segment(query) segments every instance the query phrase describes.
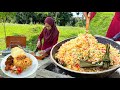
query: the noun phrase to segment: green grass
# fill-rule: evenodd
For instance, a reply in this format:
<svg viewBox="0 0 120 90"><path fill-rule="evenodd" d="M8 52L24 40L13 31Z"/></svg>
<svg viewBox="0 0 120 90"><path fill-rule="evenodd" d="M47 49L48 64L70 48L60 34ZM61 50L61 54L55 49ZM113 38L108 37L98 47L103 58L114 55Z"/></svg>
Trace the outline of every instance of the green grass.
<svg viewBox="0 0 120 90"><path fill-rule="evenodd" d="M91 34L94 35L100 35L105 36L106 35L106 31L107 31L112 19L114 15L114 12L97 12L97 13L90 23L90 25L89 29Z"/></svg>
<svg viewBox="0 0 120 90"><path fill-rule="evenodd" d="M84 33L85 32L85 28L76 27L68 26L62 27L64 26L59 26L58 28L60 33L59 40L57 41L61 41L67 38L73 37L78 35L80 33Z"/></svg>
<svg viewBox="0 0 120 90"><path fill-rule="evenodd" d="M38 36L40 33L43 27L43 25L37 24L36 25L30 24L32 25L28 24L30 25L26 24L18 24L6 23L6 32L7 36L18 35L23 35L27 37L27 43L28 49L29 47L32 51L33 50L35 49ZM96 34L99 35L105 36L106 34L106 32L110 24L114 14L114 12L98 12L95 17L94 17L90 23L90 27L89 29L91 34L96 35ZM85 32L85 28L78 27L66 26L57 26L59 30L60 33L58 42L59 42L66 39L67 38L73 37L78 35L79 33L83 33ZM0 24L0 50L2 50L6 48L5 39L4 40L5 35L4 37L4 31L3 26L4 25Z"/></svg>
<svg viewBox="0 0 120 90"><path fill-rule="evenodd" d="M38 36L42 28L42 25L34 25L20 24L15 24L7 23L6 26L6 35L9 36L13 36L20 35L28 37L27 38L27 45L31 45L32 47L31 43L29 43L32 37L34 36ZM0 50L3 49L5 49L6 45L5 43L5 39L4 30L2 24L0 24ZM32 43L34 44L33 41ZM34 41L36 41L35 39Z"/></svg>
<svg viewBox="0 0 120 90"><path fill-rule="evenodd" d="M6 23L6 32L7 36L11 36L22 35L27 37L27 44L28 48L30 48L32 50L36 49L35 48L38 36L43 28L45 26L38 24L34 25L22 24L18 24ZM85 28L76 27L68 26L63 27L65 26L58 26L58 29L60 33L58 42L64 40L64 39L76 36L80 33L84 33L85 32ZM3 26L4 25L0 24L0 50L2 50L6 48L5 39L3 38L5 38Z"/></svg>

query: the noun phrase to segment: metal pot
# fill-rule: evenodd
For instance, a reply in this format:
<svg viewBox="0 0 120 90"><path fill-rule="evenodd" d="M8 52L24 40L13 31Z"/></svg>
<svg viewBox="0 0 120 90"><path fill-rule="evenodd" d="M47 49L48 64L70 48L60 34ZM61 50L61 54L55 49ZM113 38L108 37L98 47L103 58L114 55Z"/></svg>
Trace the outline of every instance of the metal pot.
<svg viewBox="0 0 120 90"><path fill-rule="evenodd" d="M64 70L66 71L64 72L67 72L74 77L79 77L82 78L80 77L85 78L102 78L107 77L117 70L120 66L113 67L110 69L98 72L81 72L73 70L66 68L58 63L55 59L54 57L61 45L66 42L70 40L76 38L74 37L72 38L70 38L60 42L53 46L52 50L51 48L50 56L52 60L54 63L55 64L60 68ZM119 51L120 49L120 45L111 39L101 36L97 35L95 37L98 41L99 42L103 44L107 44L107 43L112 45L113 47L118 49Z"/></svg>

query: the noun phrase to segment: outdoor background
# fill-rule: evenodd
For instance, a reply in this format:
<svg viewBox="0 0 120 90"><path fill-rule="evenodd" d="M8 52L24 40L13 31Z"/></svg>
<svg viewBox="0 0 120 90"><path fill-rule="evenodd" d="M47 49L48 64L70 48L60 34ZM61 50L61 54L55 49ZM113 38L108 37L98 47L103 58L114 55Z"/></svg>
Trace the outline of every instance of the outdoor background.
<svg viewBox="0 0 120 90"><path fill-rule="evenodd" d="M51 16L54 18L57 25L58 31L59 29L60 34L58 42L64 40L64 39L76 36L80 33L85 33L85 20L83 15L82 12L0 12L0 50L4 50L6 48L5 37L8 36L26 36L27 38L27 48L34 50L36 46L38 36L42 30L44 26L44 20L47 16ZM100 35L105 36L108 28L114 15L114 12L97 12L96 16L94 17L90 23L90 25L89 29L91 34L94 35Z"/></svg>

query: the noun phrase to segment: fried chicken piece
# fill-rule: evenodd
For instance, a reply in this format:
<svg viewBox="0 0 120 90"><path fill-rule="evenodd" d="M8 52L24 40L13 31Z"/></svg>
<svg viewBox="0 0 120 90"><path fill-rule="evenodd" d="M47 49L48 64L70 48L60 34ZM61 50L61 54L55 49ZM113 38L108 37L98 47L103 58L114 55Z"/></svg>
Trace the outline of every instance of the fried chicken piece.
<svg viewBox="0 0 120 90"><path fill-rule="evenodd" d="M6 61L5 64L6 65L5 69L6 71L10 70L12 65L13 65L13 59L15 59L11 56L9 56Z"/></svg>
<svg viewBox="0 0 120 90"><path fill-rule="evenodd" d="M7 64L5 68L6 71L9 71L11 67L11 65Z"/></svg>
<svg viewBox="0 0 120 90"><path fill-rule="evenodd" d="M12 65L13 63L13 59L15 59L11 56L10 55L7 59L7 62L6 60L5 65Z"/></svg>

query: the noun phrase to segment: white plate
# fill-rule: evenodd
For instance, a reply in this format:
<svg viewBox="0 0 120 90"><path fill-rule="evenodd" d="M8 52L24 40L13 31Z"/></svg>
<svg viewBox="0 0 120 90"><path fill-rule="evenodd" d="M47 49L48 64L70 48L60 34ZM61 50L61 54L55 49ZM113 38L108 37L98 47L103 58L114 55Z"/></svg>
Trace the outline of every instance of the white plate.
<svg viewBox="0 0 120 90"><path fill-rule="evenodd" d="M117 42L120 46L120 41L116 41L116 44Z"/></svg>
<svg viewBox="0 0 120 90"><path fill-rule="evenodd" d="M1 62L1 69L3 72L4 73L8 76L12 78L26 78L33 74L34 73L35 73L38 67L38 60L32 55L28 53L26 53L26 56L30 58L32 61L32 65L26 69L20 74L18 75L14 73L12 73L9 71L5 71L5 65L6 67L5 63L7 59L11 54L9 54L3 58L3 60Z"/></svg>

